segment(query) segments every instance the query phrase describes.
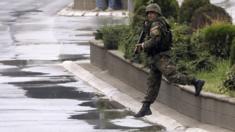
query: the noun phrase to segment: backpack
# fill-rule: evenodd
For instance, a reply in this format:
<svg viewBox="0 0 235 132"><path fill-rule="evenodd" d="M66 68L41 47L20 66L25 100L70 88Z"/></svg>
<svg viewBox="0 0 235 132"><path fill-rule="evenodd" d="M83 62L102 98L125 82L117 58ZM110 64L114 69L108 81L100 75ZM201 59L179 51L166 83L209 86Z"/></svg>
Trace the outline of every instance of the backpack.
<svg viewBox="0 0 235 132"><path fill-rule="evenodd" d="M161 27L161 32L163 36L161 38L161 42L159 46L160 46L159 48L161 52L165 51L170 50L170 49L172 46L173 41L173 37L170 25L167 23L165 19L161 20L160 19L160 23L162 28Z"/></svg>

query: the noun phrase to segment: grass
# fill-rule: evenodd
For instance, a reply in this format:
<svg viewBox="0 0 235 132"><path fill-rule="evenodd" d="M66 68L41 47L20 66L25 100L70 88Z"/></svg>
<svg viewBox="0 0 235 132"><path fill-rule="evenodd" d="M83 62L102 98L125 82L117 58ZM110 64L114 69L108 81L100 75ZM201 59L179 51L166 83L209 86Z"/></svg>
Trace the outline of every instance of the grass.
<svg viewBox="0 0 235 132"><path fill-rule="evenodd" d="M235 91L225 91L223 87L223 81L226 77L226 75L228 72L230 68L230 64L228 60L218 60L216 63L216 67L213 71L209 72L199 72L195 73L196 77L202 79L206 81L205 88L204 86L204 91L206 91L219 94L224 94L233 97L235 97Z"/></svg>

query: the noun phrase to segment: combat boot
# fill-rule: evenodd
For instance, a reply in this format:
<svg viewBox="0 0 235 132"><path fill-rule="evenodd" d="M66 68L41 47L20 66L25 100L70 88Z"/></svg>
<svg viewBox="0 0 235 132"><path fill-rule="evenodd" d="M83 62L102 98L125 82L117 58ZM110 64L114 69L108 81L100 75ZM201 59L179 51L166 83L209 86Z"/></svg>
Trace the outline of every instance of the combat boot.
<svg viewBox="0 0 235 132"><path fill-rule="evenodd" d="M203 87L205 83L205 81L201 80L195 80L193 84L195 88L195 96L199 96Z"/></svg>
<svg viewBox="0 0 235 132"><path fill-rule="evenodd" d="M151 115L152 113L150 109L150 103L145 103L147 102L143 103L142 107L138 113L133 116L138 118L139 117L144 117L146 115Z"/></svg>

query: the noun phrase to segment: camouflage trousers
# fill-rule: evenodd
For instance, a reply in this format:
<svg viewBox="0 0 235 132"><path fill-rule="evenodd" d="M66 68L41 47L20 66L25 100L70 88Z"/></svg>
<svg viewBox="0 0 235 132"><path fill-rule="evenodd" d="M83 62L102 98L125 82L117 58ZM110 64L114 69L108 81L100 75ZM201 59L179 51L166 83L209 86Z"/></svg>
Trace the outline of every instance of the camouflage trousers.
<svg viewBox="0 0 235 132"><path fill-rule="evenodd" d="M188 84L192 84L195 79L194 77L186 75L181 73L176 70L176 67L172 62L169 56L167 55L157 55L155 56L150 58L149 65L150 69L150 73L148 79L148 89L145 98L143 102L146 102L153 103L157 97L159 92L161 83L162 76L163 74L165 78L166 77L169 82L174 83L185 85Z"/></svg>

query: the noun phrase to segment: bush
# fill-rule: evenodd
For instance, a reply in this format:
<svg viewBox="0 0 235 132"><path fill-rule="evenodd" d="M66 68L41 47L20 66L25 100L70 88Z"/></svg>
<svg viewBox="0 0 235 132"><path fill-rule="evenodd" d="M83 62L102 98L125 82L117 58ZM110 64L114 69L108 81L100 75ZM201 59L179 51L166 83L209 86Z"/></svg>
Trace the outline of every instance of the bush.
<svg viewBox="0 0 235 132"><path fill-rule="evenodd" d="M231 70L227 75L227 77L223 83L224 87L228 90L235 90L235 64L231 69Z"/></svg>
<svg viewBox="0 0 235 132"><path fill-rule="evenodd" d="M124 51L124 57L128 59L131 59L132 55L133 55L134 47L137 41L139 36L138 35L137 33L133 32L134 31L130 29L129 32L124 33L122 38L120 39L119 44L119 51L120 49L123 53Z"/></svg>
<svg viewBox="0 0 235 132"><path fill-rule="evenodd" d="M190 27L186 25L173 24L172 26L173 40L173 46L171 52L172 59L175 64L176 64L178 71L185 73L191 72L192 70L193 69L191 64L190 61L194 60L197 58L197 54L195 53L195 49L192 44L191 46L190 40L191 32L192 32Z"/></svg>
<svg viewBox="0 0 235 132"><path fill-rule="evenodd" d="M210 1L208 0L184 0L181 7L179 11L179 22L182 23L187 23L185 24L191 23L192 16L197 9L205 5L210 4Z"/></svg>
<svg viewBox="0 0 235 132"><path fill-rule="evenodd" d="M177 0L149 0L151 1L149 2L156 3L161 7L163 15L164 16L167 18L173 17L173 18L177 19L178 15L179 7Z"/></svg>
<svg viewBox="0 0 235 132"><path fill-rule="evenodd" d="M235 40L234 38L231 46L230 57L230 62L231 66L235 64Z"/></svg>
<svg viewBox="0 0 235 132"><path fill-rule="evenodd" d="M134 12L136 12L140 7L145 6L148 4L149 0L135 0L134 3Z"/></svg>
<svg viewBox="0 0 235 132"><path fill-rule="evenodd" d="M196 29L199 28L204 27L206 25L210 25L214 22L216 21L220 21L230 23L232 23L232 19L230 15L222 8L211 4L208 4L204 6L197 9L193 14L191 22L192 27Z"/></svg>
<svg viewBox="0 0 235 132"><path fill-rule="evenodd" d="M172 51L173 59L176 63L180 60L194 60L196 58L195 49L190 43L191 32L191 28L189 26L185 25L182 25L176 24L172 26L173 30L173 44Z"/></svg>
<svg viewBox="0 0 235 132"><path fill-rule="evenodd" d="M131 23L132 29L135 29L143 26L143 23L146 18L146 13L145 12L146 6L142 6L140 7L135 11L132 20L131 18Z"/></svg>
<svg viewBox="0 0 235 132"><path fill-rule="evenodd" d="M104 42L104 47L108 49L118 49L118 46L120 42L120 38L121 40L125 34L129 32L129 26L125 25L114 25L112 26L105 26L103 27L95 33L96 37L96 39L102 39Z"/></svg>
<svg viewBox="0 0 235 132"><path fill-rule="evenodd" d="M214 59L208 52L204 47L199 46L199 44L204 44L203 35L200 31L192 33L192 30L190 26L179 24L174 24L173 26L172 24L173 32L173 39L172 56L173 61L177 64L177 67L179 71L189 73L193 73L199 71L212 71L216 66L214 62Z"/></svg>
<svg viewBox="0 0 235 132"><path fill-rule="evenodd" d="M204 40L203 46L201 43L201 45L204 49L209 51L209 53L217 57L219 57L227 59L229 57L230 53L230 49L232 41L235 35L235 26L231 24L225 23L215 23L203 29L202 30L201 32L203 36L203 42Z"/></svg>
<svg viewBox="0 0 235 132"><path fill-rule="evenodd" d="M194 61L193 64L193 70L196 71L212 71L216 66L214 63L213 59L210 57L206 56L202 57L200 55L200 58Z"/></svg>

